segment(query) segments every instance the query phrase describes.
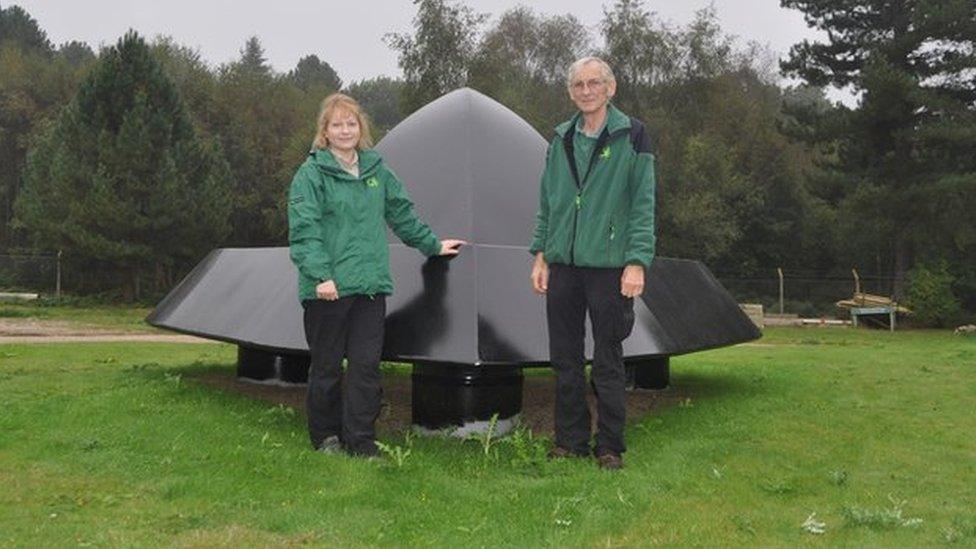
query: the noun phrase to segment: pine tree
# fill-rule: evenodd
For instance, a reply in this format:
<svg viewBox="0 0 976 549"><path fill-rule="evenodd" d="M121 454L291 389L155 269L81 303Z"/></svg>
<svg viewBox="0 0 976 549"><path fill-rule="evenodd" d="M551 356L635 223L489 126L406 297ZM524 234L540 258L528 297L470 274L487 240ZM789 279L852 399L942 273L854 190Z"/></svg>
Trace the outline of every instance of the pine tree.
<svg viewBox="0 0 976 549"><path fill-rule="evenodd" d="M53 48L45 33L36 22L25 10L18 6L14 6L7 8L0 7L0 42L14 43L25 50L30 50L42 53L49 56L53 53Z"/></svg>
<svg viewBox="0 0 976 549"><path fill-rule="evenodd" d="M76 42L66 43L55 51L35 20L21 8L14 6L0 10L0 251L15 249L24 244L23 239L12 230L13 205L21 188L28 148L38 129L44 127L71 98L81 77L91 65L94 55L86 45Z"/></svg>
<svg viewBox="0 0 976 549"><path fill-rule="evenodd" d="M143 39L131 30L113 47L106 49L70 104L29 155L24 188L16 205L17 220L38 245L61 250L79 266L88 265L88 272L98 276L117 275L129 298L139 298L147 280L157 292L172 282L174 271L184 269L221 241L228 230L230 171L219 150L199 140L174 85L168 80Z"/></svg>
<svg viewBox="0 0 976 549"><path fill-rule="evenodd" d="M299 60L295 69L288 73L288 77L295 86L306 92L316 88L329 92L335 92L342 88L342 81L334 69L326 62L322 61L315 55L308 55Z"/></svg>
<svg viewBox="0 0 976 549"><path fill-rule="evenodd" d="M243 72L260 75L269 75L271 70L264 55L264 50L259 39L255 36L251 36L245 44L244 48L240 51L241 58L237 65Z"/></svg>
<svg viewBox="0 0 976 549"><path fill-rule="evenodd" d="M850 86L862 95L857 109L842 111L838 124L828 124L834 131L824 136L841 144L835 170L845 177L848 189L841 208L851 241L870 233L872 242L861 253L881 249L896 278L894 293L901 296L906 273L916 261L929 257L965 254L976 259L976 234L971 219L976 191L976 125L976 4L969 0L782 0L782 6L802 10L809 25L828 33L826 43L805 41L792 47L790 58L781 64L784 71L815 85Z"/></svg>

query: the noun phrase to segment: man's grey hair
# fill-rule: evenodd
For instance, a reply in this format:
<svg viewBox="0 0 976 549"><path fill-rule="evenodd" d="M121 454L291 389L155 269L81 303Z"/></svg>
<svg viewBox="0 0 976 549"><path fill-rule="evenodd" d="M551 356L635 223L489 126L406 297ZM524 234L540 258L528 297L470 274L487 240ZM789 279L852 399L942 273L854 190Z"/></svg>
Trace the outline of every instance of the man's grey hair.
<svg viewBox="0 0 976 549"><path fill-rule="evenodd" d="M615 83L615 77L610 67L606 62L599 58L594 56L587 56L572 63L569 67L567 74L567 88L571 89L575 78L582 68L586 65L591 63L595 64L599 67L603 79L605 83Z"/></svg>

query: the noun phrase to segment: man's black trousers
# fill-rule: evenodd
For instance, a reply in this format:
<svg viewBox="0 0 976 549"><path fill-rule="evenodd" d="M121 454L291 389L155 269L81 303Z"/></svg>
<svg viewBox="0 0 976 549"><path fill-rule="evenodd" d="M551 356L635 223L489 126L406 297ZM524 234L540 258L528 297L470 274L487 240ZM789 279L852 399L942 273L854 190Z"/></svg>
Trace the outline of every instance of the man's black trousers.
<svg viewBox="0 0 976 549"><path fill-rule="evenodd" d="M368 296L352 295L334 301L318 300L304 300L304 328L311 356L307 393L307 407L309 432L312 444L317 447L326 437L337 435L350 453L372 455L376 453L374 424L380 409L382 391L379 369L384 333L385 295ZM343 379L342 360L347 357L347 370Z"/></svg>
<svg viewBox="0 0 976 549"><path fill-rule="evenodd" d="M586 399L586 385L584 362L585 316L589 311L595 343L591 377L597 400L597 414L596 455L610 451L619 454L626 451L623 434L626 415L626 380L621 343L630 333L634 324L633 298L626 298L620 293L623 268L597 268L550 264L546 305L549 336L550 358L556 375L555 444L580 455L590 452L591 418Z"/></svg>

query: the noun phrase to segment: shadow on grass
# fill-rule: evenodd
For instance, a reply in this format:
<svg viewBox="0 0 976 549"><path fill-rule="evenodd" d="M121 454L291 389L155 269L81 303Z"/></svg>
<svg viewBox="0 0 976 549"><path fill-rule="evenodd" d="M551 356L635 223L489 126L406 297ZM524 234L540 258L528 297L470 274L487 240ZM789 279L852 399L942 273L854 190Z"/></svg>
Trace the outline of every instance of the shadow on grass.
<svg viewBox="0 0 976 549"><path fill-rule="evenodd" d="M178 382L187 380L185 396L196 399L213 399L216 403L245 402L287 407L304 417L306 387L302 385L282 385L258 383L237 378L235 366L225 361L200 360L189 364L178 366L147 364L130 367L131 372ZM715 370L699 364L672 370L672 386L662 391L641 390L628 392L627 413L629 423L636 423L655 413L668 408L702 402L756 396L765 390L754 375L701 370ZM399 436L411 427L411 382L409 365L383 363L382 369L383 405L376 425L380 436ZM550 375L535 373L524 378L521 422L536 434L551 437L553 433L554 378ZM588 400L595 421L596 403L593 394L589 390Z"/></svg>
<svg viewBox="0 0 976 549"><path fill-rule="evenodd" d="M688 368L688 371L682 371L676 374L672 372L672 384L671 389L682 396L699 400L722 400L729 398L751 397L761 395L767 391L764 377L744 373L738 374L711 372L707 373Z"/></svg>

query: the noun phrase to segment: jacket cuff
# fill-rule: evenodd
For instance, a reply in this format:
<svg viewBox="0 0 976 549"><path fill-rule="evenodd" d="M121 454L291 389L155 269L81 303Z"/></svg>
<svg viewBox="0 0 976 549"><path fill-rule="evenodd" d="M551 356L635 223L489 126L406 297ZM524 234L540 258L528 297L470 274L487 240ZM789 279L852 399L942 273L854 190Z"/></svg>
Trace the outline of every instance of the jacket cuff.
<svg viewBox="0 0 976 549"><path fill-rule="evenodd" d="M440 239L435 235L431 233L431 237L424 245L420 250L425 256L430 257L438 255L440 253L441 245Z"/></svg>
<svg viewBox="0 0 976 549"><path fill-rule="evenodd" d="M645 272L648 270L653 259L653 257L647 260L642 259L637 257L631 256L626 259L625 262L626 265L639 265L644 268Z"/></svg>
<svg viewBox="0 0 976 549"><path fill-rule="evenodd" d="M318 283L333 279L333 275L331 266L322 264L315 265L307 265L301 270L310 278L314 280Z"/></svg>

